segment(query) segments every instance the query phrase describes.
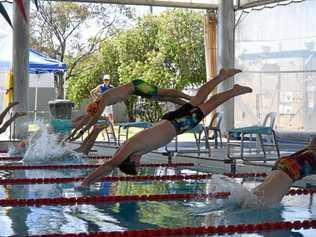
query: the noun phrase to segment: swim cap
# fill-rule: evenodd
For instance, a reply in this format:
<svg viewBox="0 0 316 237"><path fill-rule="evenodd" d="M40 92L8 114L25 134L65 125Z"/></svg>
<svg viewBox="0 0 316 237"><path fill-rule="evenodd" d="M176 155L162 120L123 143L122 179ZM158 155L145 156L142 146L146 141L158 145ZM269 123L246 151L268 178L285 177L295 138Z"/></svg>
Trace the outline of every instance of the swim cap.
<svg viewBox="0 0 316 237"><path fill-rule="evenodd" d="M93 102L89 104L88 105L86 111L88 115L93 116L94 116L98 113L99 109L98 104L97 102Z"/></svg>
<svg viewBox="0 0 316 237"><path fill-rule="evenodd" d="M136 166L134 161L130 161L130 159L128 158L126 159L118 166L120 170L121 171L126 174L131 175L137 175L137 173Z"/></svg>

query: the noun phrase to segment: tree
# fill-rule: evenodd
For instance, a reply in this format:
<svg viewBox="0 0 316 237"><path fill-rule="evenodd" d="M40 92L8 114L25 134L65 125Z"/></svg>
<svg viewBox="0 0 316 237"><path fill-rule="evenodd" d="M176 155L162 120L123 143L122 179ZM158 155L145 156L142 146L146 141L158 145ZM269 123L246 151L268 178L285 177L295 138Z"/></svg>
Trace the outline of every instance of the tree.
<svg viewBox="0 0 316 237"><path fill-rule="evenodd" d="M64 98L64 77L66 81L87 68L78 66L81 62L98 49L98 45L108 36L115 34L118 30L127 26L127 20L133 17L131 9L124 6L120 6L114 7L110 5L98 4L80 4L69 2L54 2L42 1L38 11L32 12L31 19L31 47L46 53L50 56L68 64L68 69L65 77L62 73L56 77L57 98ZM90 37L91 31L94 27L94 36Z"/></svg>
<svg viewBox="0 0 316 237"><path fill-rule="evenodd" d="M83 67L88 67L93 68L89 73L94 76L102 74L102 70L110 73L114 84L124 84L136 79L142 79L157 86L180 89L205 82L206 75L204 49L203 22L203 15L196 11L178 9L164 12L158 16L149 15L139 19L133 28L120 32L114 36L109 37L102 43L98 52L94 54L95 57L92 65L87 61ZM95 78L83 74L79 77L77 76L72 78L68 93L70 97L80 104L80 99L85 98L89 91L79 91L77 85L80 84L88 87L94 83ZM163 112L157 103L145 102L145 105L141 109L138 114L143 119L149 119L153 122L157 121ZM135 119L135 111L137 100L135 97L130 97L126 102L130 119ZM82 80L89 80L90 83L85 82ZM152 113L154 116L147 116Z"/></svg>
<svg viewBox="0 0 316 237"><path fill-rule="evenodd" d="M188 10L176 9L163 12L160 16L148 16L140 20L135 28L129 30L126 37L118 36L122 41L127 38L120 48L120 66L118 68L121 82L127 82L136 79L142 79L157 86L181 89L189 86L198 85L205 82L206 78L205 57L204 53L203 16L199 12ZM147 101L139 112L140 118L152 122L159 120L163 112L164 112L158 103L154 103ZM136 110L129 110L130 114ZM130 109L136 107L129 105ZM152 114L149 118L148 114Z"/></svg>

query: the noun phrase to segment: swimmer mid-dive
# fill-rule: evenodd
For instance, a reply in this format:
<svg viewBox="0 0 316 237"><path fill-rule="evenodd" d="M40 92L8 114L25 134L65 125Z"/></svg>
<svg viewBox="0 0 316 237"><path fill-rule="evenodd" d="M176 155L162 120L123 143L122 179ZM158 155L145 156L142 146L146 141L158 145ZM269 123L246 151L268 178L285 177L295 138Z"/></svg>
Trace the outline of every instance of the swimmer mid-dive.
<svg viewBox="0 0 316 237"><path fill-rule="evenodd" d="M263 182L252 190L247 189L233 179L220 175L213 176L208 182L206 188L206 193L217 192L230 192L232 197L233 202L237 204L241 207L252 208L273 207L279 204L283 198L288 192L293 183L307 176L316 174L316 138L315 136L307 147L290 155L279 158L275 163L270 174L265 178ZM219 183L217 179L221 179Z"/></svg>
<svg viewBox="0 0 316 237"><path fill-rule="evenodd" d="M79 128L74 129L67 139L72 140L78 139L83 133L91 128L96 122L100 117L103 111L106 106L112 105L124 100L128 97L132 95L136 95L145 98L149 98L161 101L167 101L182 105L183 105L192 98L190 96L184 93L175 89L159 88L156 86L149 84L142 80L133 80L132 82L113 88L109 89L96 100L87 106L87 113L80 118L80 124Z"/></svg>
<svg viewBox="0 0 316 237"><path fill-rule="evenodd" d="M279 203L286 194L293 183L294 182L303 178L309 175L316 174L316 137L314 137L310 143L306 148L296 152L288 156L285 156L278 159L273 168L271 173L265 178L264 182L255 188L254 192L258 197L260 202L266 205L271 205Z"/></svg>
<svg viewBox="0 0 316 237"><path fill-rule="evenodd" d="M222 69L219 74L219 75L202 85L195 96L191 98L190 102L185 104L177 110L172 112L166 113L162 118L162 120L150 128L143 130L126 141L116 152L111 159L100 166L92 173L83 180L82 186L88 185L96 181L105 175L108 175L115 167L119 167L120 170L128 174L137 174L136 168L142 154L144 154L167 144L176 136L198 125L200 121L217 107L226 101L236 96L252 92L251 88L238 85L234 85L232 89L226 91L212 96L208 101L207 98L211 91L220 83L226 79L240 72L238 69Z"/></svg>

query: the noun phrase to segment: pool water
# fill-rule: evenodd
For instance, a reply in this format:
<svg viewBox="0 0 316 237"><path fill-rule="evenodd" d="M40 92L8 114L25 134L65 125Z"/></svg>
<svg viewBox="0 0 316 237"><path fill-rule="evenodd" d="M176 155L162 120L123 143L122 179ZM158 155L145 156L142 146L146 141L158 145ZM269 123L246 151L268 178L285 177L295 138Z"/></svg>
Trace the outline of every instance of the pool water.
<svg viewBox="0 0 316 237"><path fill-rule="evenodd" d="M227 201L223 201L221 205L215 206L204 200L178 201L144 201L118 202L90 205L65 205L30 207L0 207L0 236L13 236L36 235L106 231L117 231L166 227L170 228L191 226L195 227L202 226L210 226L253 223L315 219L316 211L315 197L308 195L285 197L281 206L273 208L263 208L259 209L247 208L241 208ZM0 199L29 198L66 197L76 197L88 195L131 195L154 194L199 193L205 193L208 180L188 180L186 181L172 181L104 182L93 185L87 189L77 189L75 183L55 184L9 185L0 185ZM84 176L92 170L72 170L33 170L0 172L0 178L31 178ZM316 236L316 230L311 229L289 230L266 232L254 234L236 234L232 236ZM140 175L157 175L186 174L196 173L193 169L183 168L142 168ZM262 179L257 180L252 179L235 179L245 187L254 188ZM112 175L117 176L123 174L115 170Z"/></svg>

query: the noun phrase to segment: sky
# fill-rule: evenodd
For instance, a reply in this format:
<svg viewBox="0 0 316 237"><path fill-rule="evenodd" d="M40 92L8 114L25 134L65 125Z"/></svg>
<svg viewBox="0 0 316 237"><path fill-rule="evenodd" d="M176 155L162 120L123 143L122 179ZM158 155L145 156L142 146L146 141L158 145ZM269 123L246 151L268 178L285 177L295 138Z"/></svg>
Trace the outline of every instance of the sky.
<svg viewBox="0 0 316 237"><path fill-rule="evenodd" d="M87 40L92 36L97 33L99 29L98 25L91 23L88 28L85 28L84 38L82 39ZM132 6L135 10L135 14L137 17L141 17L145 15L150 14L150 7L148 6ZM153 14L158 14L167 9L166 7L153 7Z"/></svg>
<svg viewBox="0 0 316 237"><path fill-rule="evenodd" d="M3 17L0 17L0 58L10 58L12 54L12 29L9 25L4 19ZM88 27L83 28L82 39L83 41L87 40L92 36L96 34L98 30L98 26L94 23L90 23ZM150 13L150 7L148 6L132 6L134 7L136 16L140 17ZM7 12L9 15L12 22L12 4L8 3L3 3L3 4L7 10ZM158 14L162 11L167 9L164 7L153 7L153 14ZM32 2L30 6L32 10L36 10L35 6Z"/></svg>

